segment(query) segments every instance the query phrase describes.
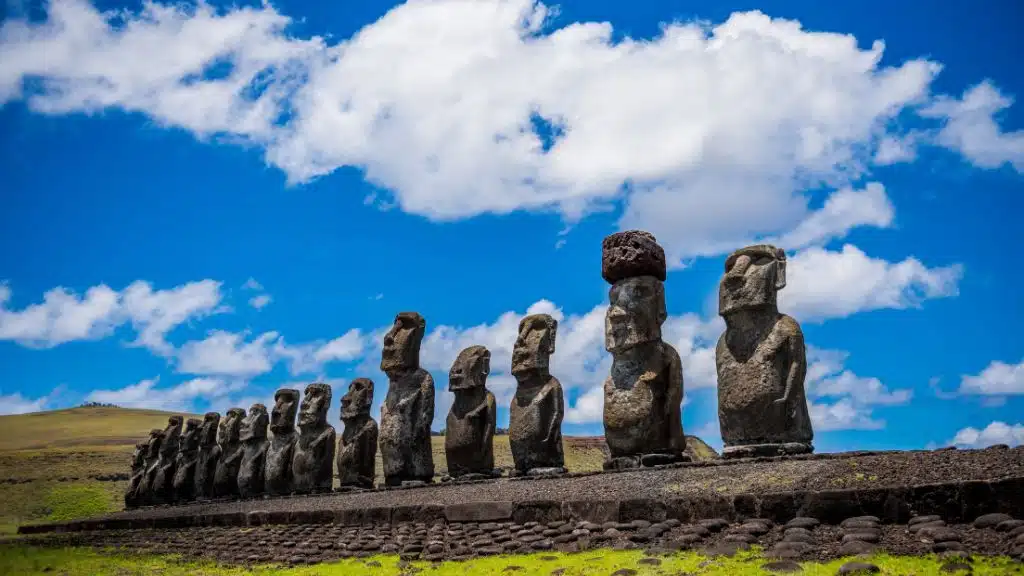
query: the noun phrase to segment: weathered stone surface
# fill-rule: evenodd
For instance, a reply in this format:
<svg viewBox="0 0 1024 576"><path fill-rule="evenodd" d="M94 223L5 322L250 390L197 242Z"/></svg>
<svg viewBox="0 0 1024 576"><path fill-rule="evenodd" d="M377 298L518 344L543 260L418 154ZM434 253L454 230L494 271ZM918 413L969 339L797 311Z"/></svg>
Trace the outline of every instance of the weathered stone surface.
<svg viewBox="0 0 1024 576"><path fill-rule="evenodd" d="M218 412L207 412L204 417L199 433L199 444L195 474L194 494L197 499L208 499L214 496L214 481L218 462L220 458L220 447L217 442L217 435L221 418Z"/></svg>
<svg viewBox="0 0 1024 576"><path fill-rule="evenodd" d="M445 449L449 475L454 478L467 474L490 474L494 471L493 436L496 420L496 405L494 396L486 387L486 379L490 369L490 352L484 346L471 346L461 351L449 371L449 389L454 395L454 400L446 420Z"/></svg>
<svg viewBox="0 0 1024 576"><path fill-rule="evenodd" d="M337 454L337 472L340 486L352 486L373 489L375 477L375 463L379 430L377 424L369 414L374 394L374 382L366 378L357 378L350 383L348 392L341 398L341 419L344 424L344 429L338 443Z"/></svg>
<svg viewBox="0 0 1024 576"><path fill-rule="evenodd" d="M185 502L192 501L195 497L195 476L198 459L199 436L202 423L199 419L190 418L186 422L184 432L180 435L178 451L175 464L175 472L172 483L173 496L171 500L175 502Z"/></svg>
<svg viewBox="0 0 1024 576"><path fill-rule="evenodd" d="M403 481L431 482L434 474L430 428L434 415L434 382L430 374L419 366L420 345L425 331L426 322L417 312L402 312L397 315L393 326L385 337L380 368L389 378L388 392L381 410L380 435L379 446L382 458L386 485L391 486L401 485Z"/></svg>
<svg viewBox="0 0 1024 576"><path fill-rule="evenodd" d="M136 444L132 457L131 472L129 483L124 496L125 509L130 509L139 505L140 494L139 491L142 485L146 470L146 455L148 450L149 440Z"/></svg>
<svg viewBox="0 0 1024 576"><path fill-rule="evenodd" d="M248 498L263 494L265 490L265 477L266 459L269 443L267 439L267 429L269 418L266 408L263 404L257 403L251 406L248 416L243 419L240 428L239 437L243 447L239 470L237 478L239 495L244 498Z"/></svg>
<svg viewBox="0 0 1024 576"><path fill-rule="evenodd" d="M1003 513L991 513L980 516L973 521L973 526L978 529L993 528L1002 522L1014 519L1010 515Z"/></svg>
<svg viewBox="0 0 1024 576"><path fill-rule="evenodd" d="M160 448L159 456L153 476L151 487L151 503L158 504L173 502L174 495L173 486L183 418L176 415L168 418L168 423L163 432L163 441Z"/></svg>
<svg viewBox="0 0 1024 576"><path fill-rule="evenodd" d="M663 282L666 278L666 262L664 250L657 242L653 235L645 231L631 230L616 233L608 236L602 241L602 276L608 283L613 284L627 278L646 276L651 276Z"/></svg>
<svg viewBox="0 0 1024 576"><path fill-rule="evenodd" d="M549 371L550 356L554 353L558 322L548 314L536 314L524 317L519 325L518 336L513 350L511 372L518 384L510 408L509 440L516 471L528 474L533 470L545 469L564 470L564 459L561 426L564 415L564 396L560 382Z"/></svg>
<svg viewBox="0 0 1024 576"><path fill-rule="evenodd" d="M265 464L265 492L270 495L283 495L291 492L291 464L295 446L299 436L295 428L295 424L300 398L299 391L295 389L283 388L275 392L275 403L271 413L270 429L273 435L268 447Z"/></svg>
<svg viewBox="0 0 1024 576"><path fill-rule="evenodd" d="M851 574L868 574L880 572L880 568L873 564L864 562L854 561L843 564L838 570L838 574L842 575Z"/></svg>
<svg viewBox="0 0 1024 576"><path fill-rule="evenodd" d="M300 432L292 457L292 493L327 492L331 490L336 446L336 431L327 421L327 413L331 403L332 391L330 385L322 383L313 383L306 387L300 407L298 423Z"/></svg>
<svg viewBox="0 0 1024 576"><path fill-rule="evenodd" d="M788 315L778 313L777 292L786 286L786 258L783 250L767 245L755 245L738 250L727 258L719 294L719 313L725 320L727 327L716 348L719 417L724 445L723 457L738 457L810 452L813 435L804 388L807 365L804 339L798 323Z"/></svg>
<svg viewBox="0 0 1024 576"><path fill-rule="evenodd" d="M225 417L221 419L219 427L218 440L220 447L220 457L216 469L214 481L214 497L238 497L237 479L243 453L243 448L240 441L240 427L246 412L241 408L234 407L228 410Z"/></svg>
<svg viewBox="0 0 1024 576"><path fill-rule="evenodd" d="M673 347L662 341L661 326L667 316L662 278L644 270L648 275L612 275L616 279L609 292L610 303L605 320L605 347L614 356L611 373L604 383L604 429L610 457L605 468L622 468L634 461L639 463L642 456L652 454L672 455L678 461L685 460L686 439L683 433L681 410L683 379L680 357ZM639 262L663 258L663 252L650 234L636 233L631 238L643 240L605 240L604 261L611 262L618 258L617 254L630 254L621 261ZM652 255L644 256L642 251L651 251ZM621 247L628 244L629 251Z"/></svg>
<svg viewBox="0 0 1024 576"><path fill-rule="evenodd" d="M512 502L491 501L493 502L470 502L445 506L444 514L449 523L468 522L504 521L511 519L516 505Z"/></svg>

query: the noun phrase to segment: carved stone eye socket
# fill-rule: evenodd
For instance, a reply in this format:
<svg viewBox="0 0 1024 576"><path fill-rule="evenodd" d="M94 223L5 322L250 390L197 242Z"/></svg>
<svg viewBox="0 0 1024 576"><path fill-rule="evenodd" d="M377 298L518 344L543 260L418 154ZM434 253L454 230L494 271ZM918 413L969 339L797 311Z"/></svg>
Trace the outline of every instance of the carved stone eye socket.
<svg viewBox="0 0 1024 576"><path fill-rule="evenodd" d="M751 265L758 266L765 266L769 264L775 260L771 257L765 256L760 256L753 261Z"/></svg>

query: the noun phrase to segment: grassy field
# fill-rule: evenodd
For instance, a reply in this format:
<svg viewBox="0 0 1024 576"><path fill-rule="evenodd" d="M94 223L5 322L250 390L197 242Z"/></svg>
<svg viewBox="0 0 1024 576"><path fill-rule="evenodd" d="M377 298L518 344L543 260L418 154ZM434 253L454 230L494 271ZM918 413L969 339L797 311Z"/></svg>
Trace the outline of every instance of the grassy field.
<svg viewBox="0 0 1024 576"><path fill-rule="evenodd" d="M58 574L68 576L118 575L122 576L159 574L163 576L241 576L246 575L307 576L458 576L469 574L528 576L583 576L593 574L627 576L668 575L711 576L749 576L771 574L763 567L770 562L755 551L743 552L733 557L707 558L692 551L648 558L642 551L620 551L604 550L571 554L554 553L489 557L461 562L432 563L422 562L401 562L396 556L382 556L293 568L270 566L248 568L219 566L214 564L184 562L174 557L131 556L80 549L35 549L3 545L0 549L0 573L26 575ZM926 575L950 573L942 568L947 563L933 555L924 557L894 557L880 555L859 560L879 566L881 575ZM1009 559L977 556L970 560L973 576L1005 576L1024 573L1024 566ZM851 561L847 559L825 563L801 562L799 574L806 576L834 576L842 564Z"/></svg>
<svg viewBox="0 0 1024 576"><path fill-rule="evenodd" d="M171 413L148 410L90 407L0 417L0 534L13 533L18 524L39 521L67 520L121 509L127 480L110 480L111 475L123 475L129 472L130 458L135 443L145 438L151 428L164 428ZM604 459L602 439L566 437L564 441L566 464L573 471L599 470ZM507 435L494 438L496 466L510 468L513 464ZM443 437L433 437L433 454L437 475L444 474L446 467ZM697 439L692 445L700 457L714 456L713 451ZM378 454L378 478L382 478L380 458Z"/></svg>

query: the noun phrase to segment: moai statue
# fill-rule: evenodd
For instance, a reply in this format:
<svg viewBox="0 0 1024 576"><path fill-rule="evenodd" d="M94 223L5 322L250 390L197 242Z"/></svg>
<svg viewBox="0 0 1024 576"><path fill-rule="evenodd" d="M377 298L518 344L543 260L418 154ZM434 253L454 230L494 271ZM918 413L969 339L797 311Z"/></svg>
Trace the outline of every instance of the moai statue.
<svg viewBox="0 0 1024 576"><path fill-rule="evenodd" d="M150 431L143 469L144 469L139 487L136 492L136 501L138 505L153 505L154 501L152 489L155 478L157 474L159 462L159 456L163 441L164 434L163 430L158 429L154 429Z"/></svg>
<svg viewBox="0 0 1024 576"><path fill-rule="evenodd" d="M374 393L374 382L366 378L357 378L350 383L348 392L341 398L341 418L344 424L344 430L339 440L337 452L337 471L340 487L349 487L370 489L374 487L378 432L378 425L369 415Z"/></svg>
<svg viewBox="0 0 1024 576"><path fill-rule="evenodd" d="M500 476L500 471L494 471L493 438L496 421L496 404L494 396L486 387L486 379L490 370L490 352L484 346L470 346L460 352L449 371L449 390L454 393L454 400L446 420L445 450L449 476L453 478L476 479L483 477Z"/></svg>
<svg viewBox="0 0 1024 576"><path fill-rule="evenodd" d="M263 494L265 490L265 476L266 456L268 448L267 431L269 420L266 408L263 404L257 403L251 406L248 416L244 418L241 424L239 437L243 447L243 451L237 479L239 494L242 498L251 498Z"/></svg>
<svg viewBox="0 0 1024 576"><path fill-rule="evenodd" d="M813 432L806 401L804 383L807 368L804 339L799 324L792 318L777 311L777 294L786 284L786 258L784 250L768 245L754 245L736 251L727 258L719 293L719 313L725 320L726 328L716 347L719 419L724 446L723 457L730 458L809 453L813 451Z"/></svg>
<svg viewBox="0 0 1024 576"><path fill-rule="evenodd" d="M199 437L202 421L191 418L186 421L184 432L180 435L178 452L173 480L173 502L178 503L188 502L195 499L195 476L198 460Z"/></svg>
<svg viewBox="0 0 1024 576"><path fill-rule="evenodd" d="M420 346L425 330L425 320L417 312L402 312L396 315L394 325L385 337L380 368L387 374L389 381L388 391L381 409L380 434L380 447L386 486L412 485L432 482L434 471L430 429L434 415L434 384L432 376L419 365Z"/></svg>
<svg viewBox="0 0 1024 576"><path fill-rule="evenodd" d="M604 465L607 470L664 464L688 460L681 416L683 393L683 374L679 356L674 348L662 340L661 327L667 316L663 283L666 277L665 254L652 234L641 231L626 231L607 236L603 242L602 277L612 285L609 294L610 302L605 321L605 347L613 356L611 373L604 383L604 427L610 458Z"/></svg>
<svg viewBox="0 0 1024 576"><path fill-rule="evenodd" d="M218 442L220 446L220 455L214 477L214 496L218 498L238 498L238 486L237 479L243 453L243 447L240 441L240 428L246 412L238 407L229 409L219 426Z"/></svg>
<svg viewBox="0 0 1024 576"><path fill-rule="evenodd" d="M207 412L204 417L199 433L199 445L195 475L195 495L197 500L208 500L214 496L214 482L217 466L220 456L220 447L217 443L217 435L221 418L218 412Z"/></svg>
<svg viewBox="0 0 1024 576"><path fill-rule="evenodd" d="M298 390L281 388L275 392L275 403L271 413L270 428L273 435L267 451L265 467L265 492L270 495L285 495L291 493L291 464L295 445L298 440L298 434L295 428L295 424L300 395Z"/></svg>
<svg viewBox="0 0 1024 576"><path fill-rule="evenodd" d="M155 504L173 503L174 497L173 485L183 420L182 416L175 415L168 418L168 424L165 428L155 475L151 487L151 495Z"/></svg>
<svg viewBox="0 0 1024 576"><path fill-rule="evenodd" d="M148 440L136 444L132 457L131 472L129 483L124 496L124 504L126 509L130 509L139 505L139 490L145 474L146 468L146 456L148 449Z"/></svg>
<svg viewBox="0 0 1024 576"><path fill-rule="evenodd" d="M510 413L509 440L517 474L547 475L565 473L561 425L564 414L564 396L559 380L549 373L549 357L554 353L557 328L557 321L548 314L536 314L524 317L519 325L519 334L513 350L511 372L517 382L516 394L511 403Z"/></svg>
<svg viewBox="0 0 1024 576"><path fill-rule="evenodd" d="M313 383L306 387L300 407L298 420L299 436L294 448L291 466L292 480L292 492L299 494L328 492L332 491L334 461L336 446L336 431L327 421L327 413L331 402L332 392L330 385L322 383Z"/></svg>

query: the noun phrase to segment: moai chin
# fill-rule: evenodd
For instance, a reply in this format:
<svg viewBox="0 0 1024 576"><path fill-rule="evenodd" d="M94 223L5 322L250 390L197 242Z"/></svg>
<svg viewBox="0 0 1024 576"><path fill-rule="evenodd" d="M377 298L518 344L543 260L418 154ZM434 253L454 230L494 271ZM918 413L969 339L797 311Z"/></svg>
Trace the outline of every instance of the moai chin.
<svg viewBox="0 0 1024 576"><path fill-rule="evenodd" d="M378 425L370 415L370 411L374 393L374 382L367 378L357 378L350 383L348 391L341 399L341 419L344 424L344 430L339 439L337 453L337 472L340 486L370 489L374 487L378 432Z"/></svg>
<svg viewBox="0 0 1024 576"><path fill-rule="evenodd" d="M470 346L460 352L449 371L449 390L454 393L454 400L446 420L445 450L449 476L453 478L470 477L490 477L501 474L494 469L493 438L496 420L496 404L494 395L486 388L486 379L490 371L490 352L484 346Z"/></svg>
<svg viewBox="0 0 1024 576"><path fill-rule="evenodd" d="M784 250L768 245L753 245L736 251L727 258L719 292L719 314L725 319L726 329L718 342L716 350L719 419L724 446L722 457L729 458L809 453L813 451L813 434L805 393L804 383L807 366L804 340L799 324L792 318L777 311L777 292L786 286L786 258Z"/></svg>
<svg viewBox="0 0 1024 576"><path fill-rule="evenodd" d="M665 253L650 233L639 231L626 231L610 235L603 240L602 277L612 285L609 294L610 302L605 321L605 347L613 356L611 373L604 383L604 427L610 458L605 464L606 470L663 464L688 460L682 423L683 375L679 356L674 348L662 340L661 326L667 317L663 282L666 276Z"/></svg>
<svg viewBox="0 0 1024 576"><path fill-rule="evenodd" d="M155 475L153 480L152 491L153 502L158 504L167 503L172 503L174 499L173 485L177 462L177 457L183 420L182 416L175 415L168 418L168 424L165 428Z"/></svg>
<svg viewBox="0 0 1024 576"><path fill-rule="evenodd" d="M146 454L148 450L148 440L136 444L132 457L130 481L124 496L125 509L130 509L139 505L139 489L142 483L146 468Z"/></svg>
<svg viewBox="0 0 1024 576"><path fill-rule="evenodd" d="M248 415L242 420L239 433L239 439L242 445L242 453L237 480L239 495L243 498L250 498L263 494L265 490L265 475L266 455L268 447L267 430L269 419L266 408L263 404L257 403L251 406Z"/></svg>
<svg viewBox="0 0 1024 576"><path fill-rule="evenodd" d="M192 501L195 497L195 475L198 458L199 437L202 421L191 418L186 421L183 433L179 436L179 445L173 480L173 501L179 503Z"/></svg>
<svg viewBox="0 0 1024 576"><path fill-rule="evenodd" d="M425 332L425 320L417 312L402 312L397 314L393 326L384 338L380 369L387 374L389 381L387 394L381 409L379 448L381 452L386 486L400 485L404 482L412 484L432 482L434 471L431 442L431 426L434 415L434 382L430 374L419 366L420 345Z"/></svg>
<svg viewBox="0 0 1024 576"><path fill-rule="evenodd" d="M554 353L558 322L548 314L536 314L524 317L519 324L518 336L513 349L511 371L517 382L516 392L510 407L509 441L517 474L534 474L538 475L565 473L561 425L564 414L564 397L560 382L549 373L549 357Z"/></svg>
<svg viewBox="0 0 1024 576"><path fill-rule="evenodd" d="M164 434L163 430L157 429L151 429L147 443L147 450L144 459L143 473L139 487L136 492L136 501L138 505L151 505L155 503L152 490L158 469L159 461L159 456L163 442Z"/></svg>
<svg viewBox="0 0 1024 576"><path fill-rule="evenodd" d="M197 500L207 500L214 496L214 482L217 466L220 456L220 447L217 443L217 435L221 418L218 412L208 412L204 416L199 433L199 444L195 474L195 481L194 492Z"/></svg>
<svg viewBox="0 0 1024 576"><path fill-rule="evenodd" d="M220 448L220 457L216 468L214 480L214 496L218 498L238 498L238 488L237 479L243 453L243 448L240 441L240 427L245 414L243 409L235 407L228 410L220 422L218 436L218 441Z"/></svg>
<svg viewBox="0 0 1024 576"><path fill-rule="evenodd" d="M332 491L334 459L336 446L336 433L334 428L327 423L327 413L331 404L332 391L330 385L322 383L314 383L306 386L298 415L299 436L294 448L292 463L292 492L299 494L328 492Z"/></svg>
<svg viewBox="0 0 1024 576"><path fill-rule="evenodd" d="M300 398L299 390L283 388L275 392L275 403L271 413L270 428L273 435L268 447L265 465L265 492L270 495L284 495L291 493L291 464L295 445L298 440L298 434L295 428L295 424Z"/></svg>

